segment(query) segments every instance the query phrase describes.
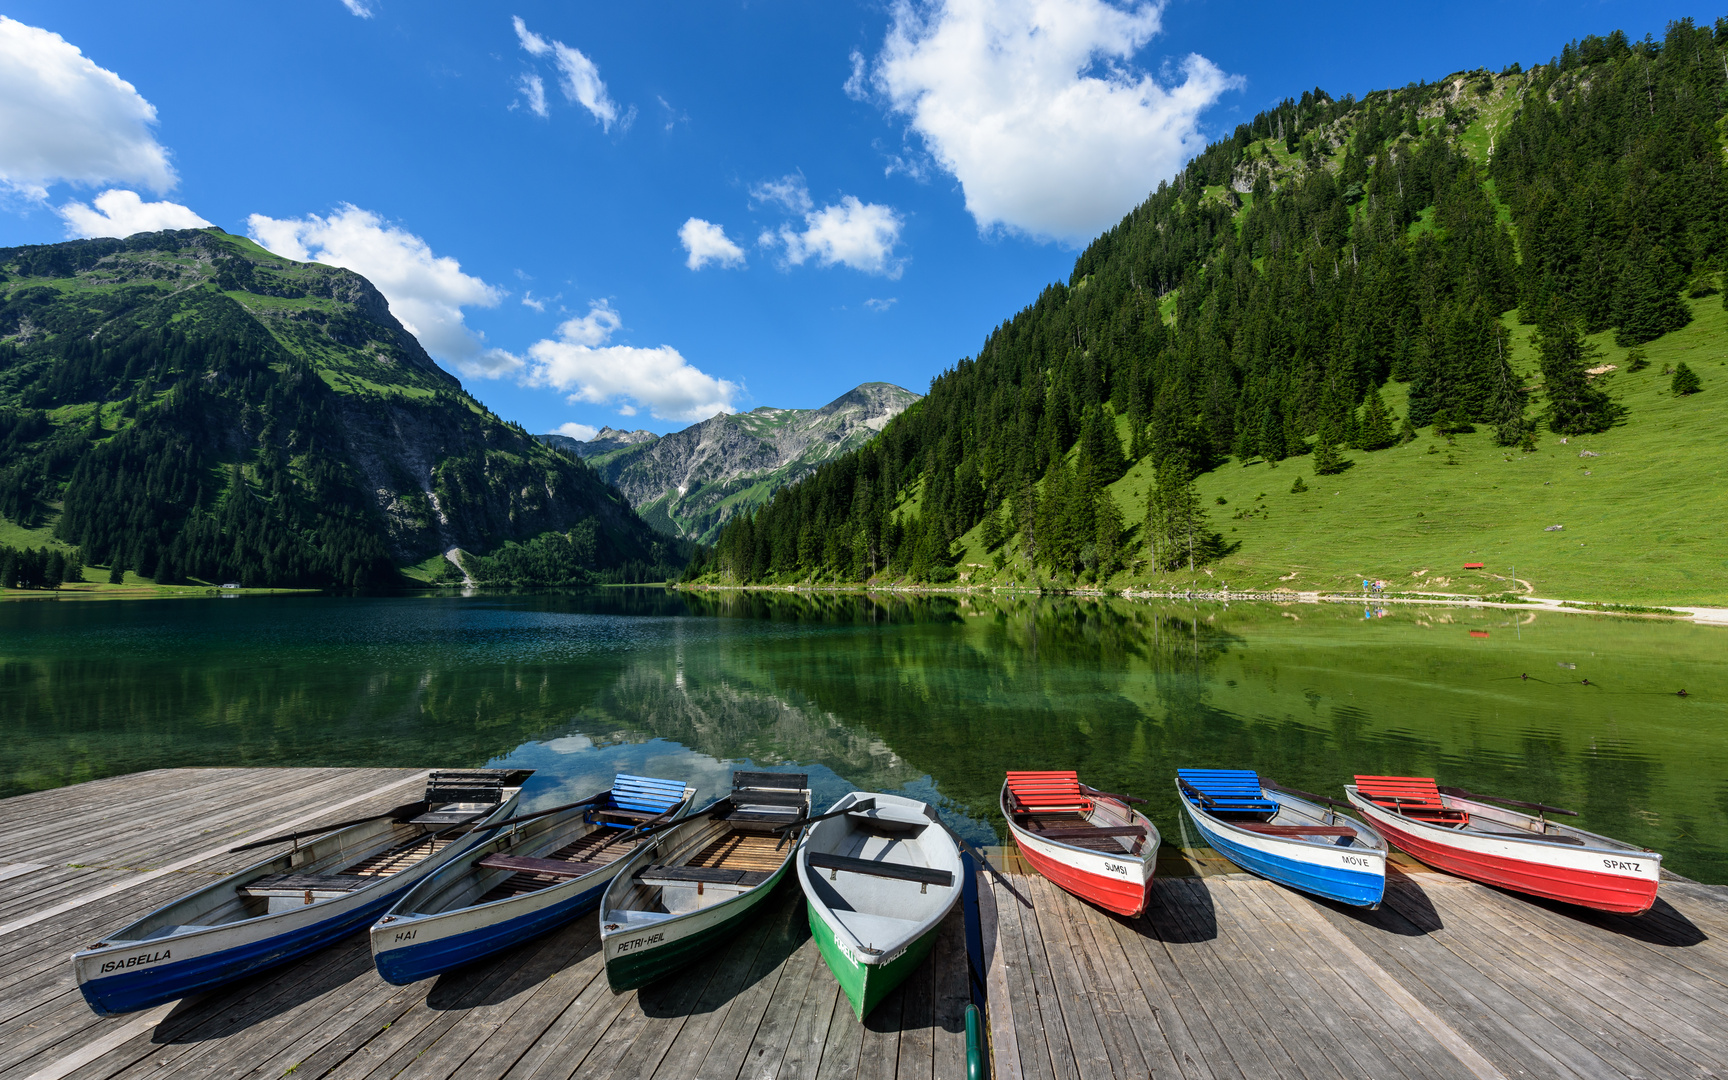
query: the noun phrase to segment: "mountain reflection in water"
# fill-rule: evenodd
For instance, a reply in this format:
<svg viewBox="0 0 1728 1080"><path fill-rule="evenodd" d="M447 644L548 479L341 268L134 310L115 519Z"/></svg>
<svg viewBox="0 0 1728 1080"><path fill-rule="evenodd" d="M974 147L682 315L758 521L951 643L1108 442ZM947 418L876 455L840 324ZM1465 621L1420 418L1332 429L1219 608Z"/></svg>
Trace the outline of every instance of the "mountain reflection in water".
<svg viewBox="0 0 1728 1080"><path fill-rule="evenodd" d="M9 794L146 768L188 765L532 765L531 806L589 792L619 770L691 777L706 797L721 792L734 764L810 771L819 803L853 787L910 791L938 802L950 822L981 841L996 830L996 793L1006 768L1077 768L1092 785L1147 797L1152 818L1173 832L1178 812L1171 779L1178 766L1254 767L1288 785L1335 795L1354 772L1431 774L1462 788L1579 808L1583 826L1664 851L1676 873L1728 882L1728 684L1717 662L1723 631L1681 624L1484 610L1398 607L1370 622L1345 605L1199 605L1064 598L748 593L682 595L643 588L421 596L0 604L0 793Z"/></svg>

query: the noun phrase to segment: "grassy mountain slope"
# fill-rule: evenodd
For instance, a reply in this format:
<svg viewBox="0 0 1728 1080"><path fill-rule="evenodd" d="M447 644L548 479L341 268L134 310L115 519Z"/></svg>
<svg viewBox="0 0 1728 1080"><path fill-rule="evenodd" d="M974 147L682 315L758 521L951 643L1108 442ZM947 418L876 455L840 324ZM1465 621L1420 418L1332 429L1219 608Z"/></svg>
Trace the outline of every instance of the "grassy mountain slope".
<svg viewBox="0 0 1728 1080"><path fill-rule="evenodd" d="M1706 542L1728 515L1713 438L1724 416L1722 272L1728 265L1728 182L1722 136L1728 109L1728 19L1708 29L1680 20L1661 41L1589 37L1530 70L1474 71L1349 99L1312 91L1261 114L1206 151L1081 254L1070 277L989 333L982 349L935 379L929 396L887 427L880 438L730 525L691 575L719 582L956 581L1103 587L1228 579L1237 587L1342 585L1363 576L1502 592L1507 582L1454 571L1478 560L1549 592L1609 599L1716 600L1728 589L1720 554ZM1675 398L1664 369L1682 360L1704 380L1703 393ZM1632 372L1635 346L1651 364Z"/></svg>
<svg viewBox="0 0 1728 1080"><path fill-rule="evenodd" d="M0 250L0 516L13 531L50 529L61 544L82 546L86 563L123 566L161 581L233 579L257 585L356 585L395 582L399 567L423 563L450 549L489 554L508 544L585 528L585 564L557 573L558 579L676 561L673 553L591 469L495 417L431 360L366 279L343 269L282 259L239 237L209 228Z"/></svg>

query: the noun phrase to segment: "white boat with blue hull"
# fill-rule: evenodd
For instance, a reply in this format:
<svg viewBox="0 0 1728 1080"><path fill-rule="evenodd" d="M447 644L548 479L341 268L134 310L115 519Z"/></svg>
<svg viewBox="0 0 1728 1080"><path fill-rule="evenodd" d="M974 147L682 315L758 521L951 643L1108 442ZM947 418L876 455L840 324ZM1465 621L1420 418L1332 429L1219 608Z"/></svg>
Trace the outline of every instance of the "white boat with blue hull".
<svg viewBox="0 0 1728 1080"><path fill-rule="evenodd" d="M566 924L597 907L604 890L637 847L661 827L682 819L694 796L694 788L678 781L620 774L608 790L569 808L512 824L455 859L413 889L370 929L371 946L377 968L384 979L399 986L434 977L527 941Z"/></svg>
<svg viewBox="0 0 1728 1080"><path fill-rule="evenodd" d="M371 924L408 890L450 860L485 838L488 823L509 818L519 801L522 782L533 770L472 770L431 774L424 799L371 819L279 838L294 841L294 848L179 898L72 956L76 977L86 1001L98 1015L115 1015L153 1007L276 966L323 947Z"/></svg>
<svg viewBox="0 0 1728 1080"><path fill-rule="evenodd" d="M1304 797L1263 780L1252 770L1179 769L1176 783L1181 802L1206 844L1245 870L1307 893L1370 909L1380 904L1385 888L1386 841L1374 830L1357 819L1339 816L1330 806L1342 805L1318 796Z"/></svg>

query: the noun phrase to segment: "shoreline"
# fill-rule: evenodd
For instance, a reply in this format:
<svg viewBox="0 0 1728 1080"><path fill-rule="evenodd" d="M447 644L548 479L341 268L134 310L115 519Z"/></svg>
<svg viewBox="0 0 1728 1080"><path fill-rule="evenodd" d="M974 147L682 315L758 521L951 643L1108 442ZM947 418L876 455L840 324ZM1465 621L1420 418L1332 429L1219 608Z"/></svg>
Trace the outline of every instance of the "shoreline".
<svg viewBox="0 0 1728 1080"><path fill-rule="evenodd" d="M1640 605L1622 605L1599 601L1536 597L1514 602L1481 599L1465 594L1420 594L1404 593L1375 597L1356 594L1290 590L1166 589L1056 589L1035 587L910 585L817 585L813 584L769 585L675 584L666 586L675 591L841 593L890 593L944 595L1005 595L1104 597L1113 596L1135 601L1156 599L1215 602L1324 603L1376 605L1395 604L1465 607L1680 621L1728 627L1728 608L1700 606L1651 605L1640 611Z"/></svg>

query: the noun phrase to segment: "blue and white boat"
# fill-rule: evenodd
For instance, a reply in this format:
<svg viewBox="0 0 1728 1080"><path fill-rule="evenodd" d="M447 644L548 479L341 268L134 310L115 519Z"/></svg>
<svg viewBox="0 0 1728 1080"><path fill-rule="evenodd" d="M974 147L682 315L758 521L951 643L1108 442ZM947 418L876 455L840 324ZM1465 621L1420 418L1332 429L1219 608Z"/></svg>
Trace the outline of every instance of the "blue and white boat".
<svg viewBox="0 0 1728 1080"><path fill-rule="evenodd" d="M522 782L533 770L474 770L431 774L423 801L396 815L386 815L323 834L187 895L110 934L72 957L81 992L96 1014L109 1016L150 1008L293 960L371 924L407 891L456 856L486 838L489 823L508 819L519 801Z"/></svg>
<svg viewBox="0 0 1728 1080"><path fill-rule="evenodd" d="M1386 841L1373 829L1355 818L1342 817L1329 807L1263 782L1254 770L1179 769L1176 779L1181 803L1206 843L1232 862L1257 875L1307 893L1370 909L1380 904L1385 888Z"/></svg>
<svg viewBox="0 0 1728 1080"><path fill-rule="evenodd" d="M689 810L695 789L679 781L619 774L611 787L588 804L512 825L448 863L406 895L369 932L376 969L386 981L403 986L469 964L562 926L597 907L603 891L652 829L681 819Z"/></svg>

